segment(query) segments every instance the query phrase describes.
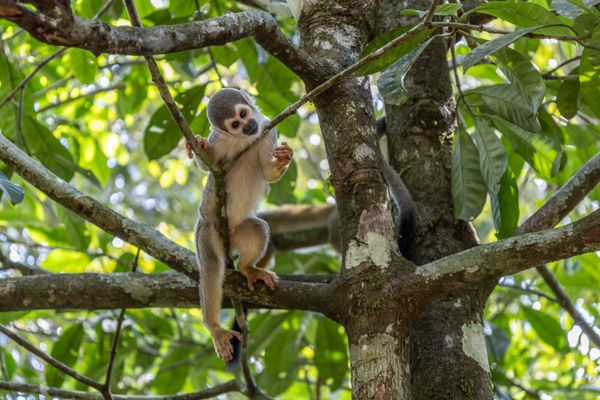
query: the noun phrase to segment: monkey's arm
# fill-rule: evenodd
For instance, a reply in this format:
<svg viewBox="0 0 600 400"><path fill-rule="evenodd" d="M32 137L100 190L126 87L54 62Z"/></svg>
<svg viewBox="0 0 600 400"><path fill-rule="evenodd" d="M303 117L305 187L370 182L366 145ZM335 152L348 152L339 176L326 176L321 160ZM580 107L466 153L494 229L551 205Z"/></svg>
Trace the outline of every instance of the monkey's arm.
<svg viewBox="0 0 600 400"><path fill-rule="evenodd" d="M259 148L259 159L264 178L269 182L275 182L281 178L287 169L293 156L293 150L283 141L281 146L277 146L277 133L274 129L258 144Z"/></svg>
<svg viewBox="0 0 600 400"><path fill-rule="evenodd" d="M193 158L196 164L202 171L209 172L209 168L199 156L195 154L188 142L186 142L186 148L188 153L188 157ZM200 146L208 153L209 157L211 156L209 149L209 144L208 140L200 136L195 136L195 139Z"/></svg>

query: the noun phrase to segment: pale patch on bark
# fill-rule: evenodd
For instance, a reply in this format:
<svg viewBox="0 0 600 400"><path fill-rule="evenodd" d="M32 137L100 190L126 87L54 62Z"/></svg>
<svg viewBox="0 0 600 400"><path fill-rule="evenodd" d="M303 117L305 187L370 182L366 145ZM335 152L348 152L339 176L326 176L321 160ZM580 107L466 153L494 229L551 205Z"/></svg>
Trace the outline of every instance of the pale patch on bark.
<svg viewBox="0 0 600 400"><path fill-rule="evenodd" d="M367 159L370 159L375 157L375 152L367 145L363 143L361 143L361 144L357 146L353 152L353 154L354 158L358 161L363 162Z"/></svg>
<svg viewBox="0 0 600 400"><path fill-rule="evenodd" d="M398 345L398 339L386 333L369 335L362 335L356 343L350 343L350 354L352 366L352 385L356 387L365 387L367 391L364 398L373 399L381 399L383 393L389 398L400 399L407 398L402 383L408 379L408 369L403 368L400 358L393 351Z"/></svg>
<svg viewBox="0 0 600 400"><path fill-rule="evenodd" d="M387 238L380 234L373 232L367 232L364 238L364 242L360 243L355 240L350 242L346 256L346 261L345 266L349 269L359 266L362 263L371 260L373 264L381 268L387 268L391 258L391 246Z"/></svg>
<svg viewBox="0 0 600 400"><path fill-rule="evenodd" d="M477 362L483 370L489 373L490 372L485 341L483 333L483 328L481 324L477 322L469 322L462 326L463 337L462 340L462 349L465 354Z"/></svg>
<svg viewBox="0 0 600 400"><path fill-rule="evenodd" d="M122 284L123 290L130 295L133 299L141 302L147 305L152 296L152 290L144 285L139 284L134 281Z"/></svg>

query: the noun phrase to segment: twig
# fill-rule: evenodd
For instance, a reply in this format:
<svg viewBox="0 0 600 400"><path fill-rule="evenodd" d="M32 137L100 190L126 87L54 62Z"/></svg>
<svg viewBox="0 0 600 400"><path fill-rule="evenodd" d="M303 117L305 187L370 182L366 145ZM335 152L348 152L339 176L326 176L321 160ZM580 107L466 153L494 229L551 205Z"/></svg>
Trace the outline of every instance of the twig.
<svg viewBox="0 0 600 400"><path fill-rule="evenodd" d="M85 98L94 96L100 93L116 90L120 90L125 88L125 83L119 83L114 85L103 88L99 88L83 94L76 96L67 98L67 99L54 103L52 103L41 108L37 111L40 113L44 112L50 109L59 107L72 102Z"/></svg>
<svg viewBox="0 0 600 400"><path fill-rule="evenodd" d="M504 283L499 283L499 287L500 286L510 289L515 290L534 295L545 298L548 300L555 302L559 301L555 298L543 292L534 289L521 287L522 286L512 284Z"/></svg>
<svg viewBox="0 0 600 400"><path fill-rule="evenodd" d="M0 324L0 332L7 336L19 345L38 357L42 359L55 368L78 381L88 386L96 389L100 391L102 390L103 385L93 380L86 376L82 375L67 365L45 353L30 343L20 337L11 330L2 324Z"/></svg>
<svg viewBox="0 0 600 400"><path fill-rule="evenodd" d="M6 104L24 85L35 76L35 74L51 61L61 56L67 51L67 48L62 48L44 59L35 67L33 71L28 74L0 103L0 108ZM115 0L108 0L106 4L100 9L93 19L95 20L99 18L106 13Z"/></svg>
<svg viewBox="0 0 600 400"><path fill-rule="evenodd" d="M550 76L559 69L570 63L581 59L581 56L576 56L576 57L566 60L562 62L555 67L548 71L541 75L544 79L548 76Z"/></svg>
<svg viewBox="0 0 600 400"><path fill-rule="evenodd" d="M215 397L225 393L239 391L241 390L239 382L235 380L231 380L227 382L207 389L185 394L158 396L120 395L113 395L113 400L194 400L207 399ZM104 400L101 394L86 392L65 390L57 388L31 384L0 381L0 389L33 394L41 394L59 397L64 399L83 400Z"/></svg>
<svg viewBox="0 0 600 400"><path fill-rule="evenodd" d="M102 393L105 400L112 400L113 397L110 391L111 381L113 368L118 346L120 334L124 317L126 310L124 307L120 312L119 316L117 320L117 324L111 347L110 353L105 380L103 387ZM134 259L132 263L132 271L134 274L137 270L140 252L140 249L138 248Z"/></svg>

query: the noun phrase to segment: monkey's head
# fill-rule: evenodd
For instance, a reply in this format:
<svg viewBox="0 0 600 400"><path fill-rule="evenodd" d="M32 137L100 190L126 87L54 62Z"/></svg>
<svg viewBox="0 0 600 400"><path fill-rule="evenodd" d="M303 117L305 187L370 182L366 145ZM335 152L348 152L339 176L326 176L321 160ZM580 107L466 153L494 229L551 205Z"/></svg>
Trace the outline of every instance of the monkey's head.
<svg viewBox="0 0 600 400"><path fill-rule="evenodd" d="M251 136L257 134L262 125L262 117L250 96L245 91L232 88L224 88L213 95L210 100L207 107L207 115L210 122L213 127L220 131L224 131L233 135L240 135Z"/></svg>

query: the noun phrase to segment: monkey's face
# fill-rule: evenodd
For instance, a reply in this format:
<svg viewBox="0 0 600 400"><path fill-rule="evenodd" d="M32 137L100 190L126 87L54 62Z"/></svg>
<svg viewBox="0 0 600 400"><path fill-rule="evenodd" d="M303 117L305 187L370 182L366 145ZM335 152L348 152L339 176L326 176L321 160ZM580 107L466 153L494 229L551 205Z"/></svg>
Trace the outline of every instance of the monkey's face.
<svg viewBox="0 0 600 400"><path fill-rule="evenodd" d="M235 135L245 135L250 136L257 133L259 126L254 114L254 110L251 106L241 103L234 105L233 116L224 120L224 124L228 132Z"/></svg>

